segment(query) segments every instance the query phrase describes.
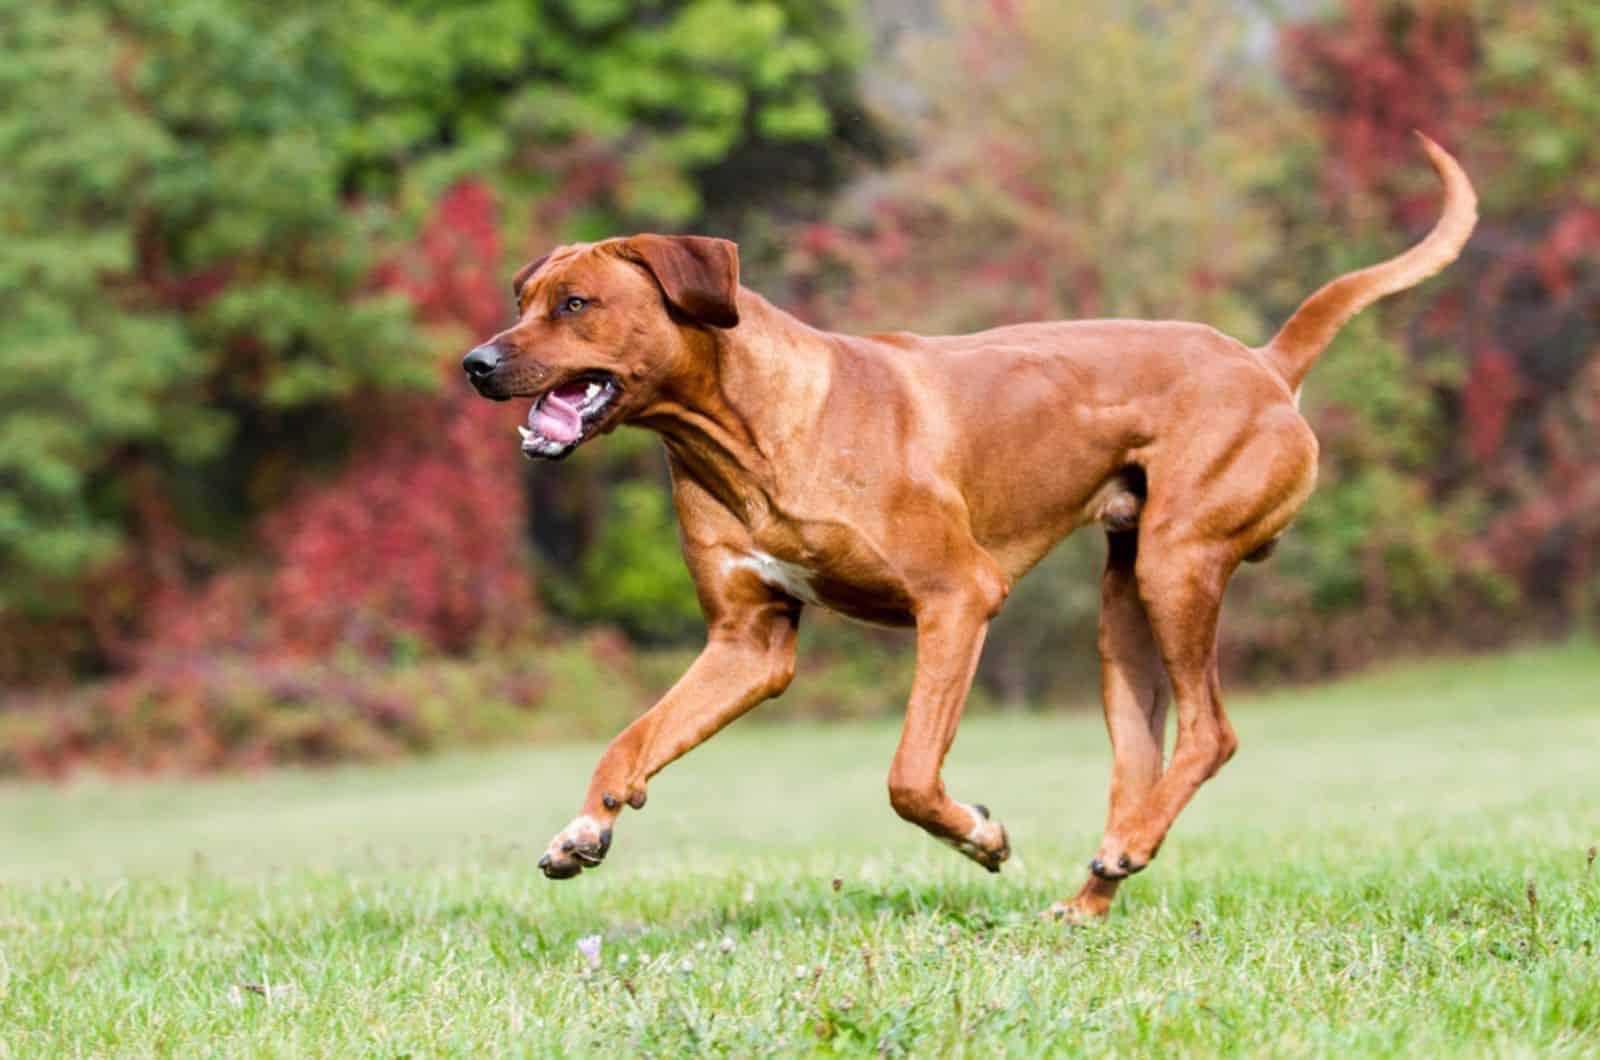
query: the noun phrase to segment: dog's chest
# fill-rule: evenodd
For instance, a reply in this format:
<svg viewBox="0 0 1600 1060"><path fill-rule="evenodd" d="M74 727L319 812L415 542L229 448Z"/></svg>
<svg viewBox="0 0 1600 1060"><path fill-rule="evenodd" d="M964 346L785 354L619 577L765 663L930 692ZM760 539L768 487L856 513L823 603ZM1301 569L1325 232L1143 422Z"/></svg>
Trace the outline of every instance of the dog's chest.
<svg viewBox="0 0 1600 1060"><path fill-rule="evenodd" d="M782 560L762 551L753 551L727 561L730 567L751 570L767 585L807 603L820 604L820 599L813 585L815 572L803 566Z"/></svg>
<svg viewBox="0 0 1600 1060"><path fill-rule="evenodd" d="M853 570L818 569L778 558L765 551L752 550L726 560L729 570L743 569L754 573L764 584L807 604L822 606L839 613L871 624L904 628L913 622L910 598L901 585L870 567Z"/></svg>

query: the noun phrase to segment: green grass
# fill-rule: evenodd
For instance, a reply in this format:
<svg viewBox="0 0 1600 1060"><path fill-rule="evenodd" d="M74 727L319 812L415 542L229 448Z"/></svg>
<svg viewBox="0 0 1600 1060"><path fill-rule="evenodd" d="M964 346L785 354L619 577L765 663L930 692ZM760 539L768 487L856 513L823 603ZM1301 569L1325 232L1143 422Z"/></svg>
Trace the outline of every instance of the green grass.
<svg viewBox="0 0 1600 1060"><path fill-rule="evenodd" d="M1571 647L1393 670L1324 688L1235 699L1241 753L1198 797L1149 871L1129 883L1108 922L1082 930L1038 922L1035 912L1076 889L1098 838L1109 760L1095 714L972 717L962 729L946 773L953 795L987 802L1007 824L1017 853L1002 875L991 876L897 820L887 806L883 779L897 733L891 724L736 726L657 778L647 811L623 816L607 866L564 884L544 881L533 867L546 839L574 813L597 747L565 746L259 778L0 788L0 1056L171 1055L858 1053L961 1054L1600 1055L1600 868L1588 871L1584 851L1600 839L1600 653ZM589 969L575 942L603 935L599 968ZM269 998L242 985L288 984Z"/></svg>

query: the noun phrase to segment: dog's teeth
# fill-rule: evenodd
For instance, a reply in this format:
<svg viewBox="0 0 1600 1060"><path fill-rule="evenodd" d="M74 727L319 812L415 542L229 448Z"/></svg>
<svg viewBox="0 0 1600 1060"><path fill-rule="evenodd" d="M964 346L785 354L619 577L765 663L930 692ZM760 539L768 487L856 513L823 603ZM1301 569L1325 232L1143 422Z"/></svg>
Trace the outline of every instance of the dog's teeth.
<svg viewBox="0 0 1600 1060"><path fill-rule="evenodd" d="M521 437L525 441L531 437L533 433L531 429L523 425L518 425L517 429Z"/></svg>
<svg viewBox="0 0 1600 1060"><path fill-rule="evenodd" d="M588 386L585 393L585 401L591 401L600 390L600 385L592 381Z"/></svg>

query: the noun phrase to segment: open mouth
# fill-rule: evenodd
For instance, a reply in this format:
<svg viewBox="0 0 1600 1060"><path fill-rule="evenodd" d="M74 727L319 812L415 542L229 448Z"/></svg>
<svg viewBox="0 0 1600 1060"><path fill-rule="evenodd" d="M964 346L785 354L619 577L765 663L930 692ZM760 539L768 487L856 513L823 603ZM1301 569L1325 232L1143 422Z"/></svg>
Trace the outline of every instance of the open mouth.
<svg viewBox="0 0 1600 1060"><path fill-rule="evenodd" d="M518 426L523 454L530 458L558 459L565 456L582 443L616 398L619 388L611 378L602 376L580 379L549 390L538 397L529 412L527 426Z"/></svg>

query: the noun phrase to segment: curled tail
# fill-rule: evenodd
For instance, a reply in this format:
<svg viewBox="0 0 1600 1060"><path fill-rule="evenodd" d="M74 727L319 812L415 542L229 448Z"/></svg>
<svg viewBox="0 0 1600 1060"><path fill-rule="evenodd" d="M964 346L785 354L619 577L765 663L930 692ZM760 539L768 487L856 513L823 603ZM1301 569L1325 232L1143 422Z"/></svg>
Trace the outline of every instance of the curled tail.
<svg viewBox="0 0 1600 1060"><path fill-rule="evenodd" d="M1474 228L1477 218L1475 192L1466 174L1451 155L1419 131L1417 135L1444 185L1445 199L1442 215L1430 233L1419 243L1394 259L1341 276L1325 285L1303 302L1272 340L1259 350L1293 389L1297 391L1315 359L1347 321L1376 300L1411 287L1436 274L1456 258Z"/></svg>

